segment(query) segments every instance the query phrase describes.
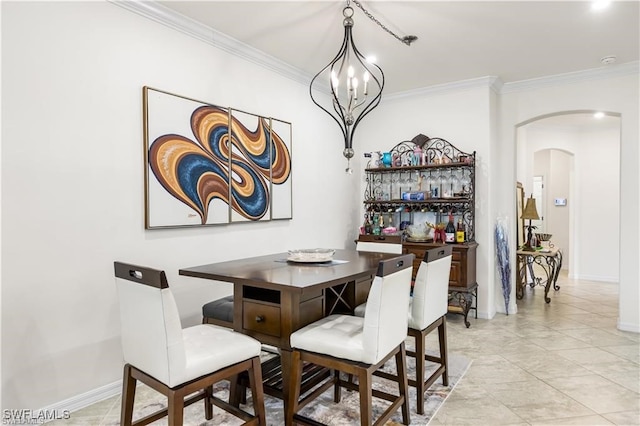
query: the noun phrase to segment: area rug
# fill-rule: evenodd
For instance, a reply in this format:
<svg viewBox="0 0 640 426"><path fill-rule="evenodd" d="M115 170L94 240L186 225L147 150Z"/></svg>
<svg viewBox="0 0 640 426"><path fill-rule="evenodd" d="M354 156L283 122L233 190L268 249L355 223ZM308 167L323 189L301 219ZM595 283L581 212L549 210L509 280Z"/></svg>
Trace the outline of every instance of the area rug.
<svg viewBox="0 0 640 426"><path fill-rule="evenodd" d="M411 425L427 425L433 417L471 365L471 360L459 354L449 353L449 386L444 386L439 378L425 394L425 414L417 415L415 406L416 392L415 388L409 387L410 401L410 415ZM331 388L304 408L300 413L330 426L355 425L359 423L359 393L343 390L341 402L333 403L333 391ZM239 425L242 421L214 407L214 420L205 421L203 404L199 402L185 409L184 425L190 426ZM141 417L154 411L166 404L162 396L140 385L137 392L134 419ZM283 405L281 400L265 395L267 422L269 426L284 426ZM374 376L374 387L397 394L397 384ZM385 410L389 403L373 397L373 414L374 420ZM228 382L222 381L214 389L217 396L226 400L228 396ZM408 377L415 377L415 359L407 357ZM391 425L402 425L402 417L399 411L386 424ZM395 362L392 358L384 368L395 372ZM427 364L427 374L435 369L435 365ZM243 408L251 412L251 398ZM166 419L152 423L156 425L166 425Z"/></svg>

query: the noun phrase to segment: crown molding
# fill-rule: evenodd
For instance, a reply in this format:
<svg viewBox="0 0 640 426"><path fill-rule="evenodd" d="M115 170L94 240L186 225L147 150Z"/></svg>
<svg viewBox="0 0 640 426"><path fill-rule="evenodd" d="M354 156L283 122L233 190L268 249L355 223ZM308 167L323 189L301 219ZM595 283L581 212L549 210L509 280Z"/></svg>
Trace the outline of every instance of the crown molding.
<svg viewBox="0 0 640 426"><path fill-rule="evenodd" d="M640 72L639 60L618 65L608 65L597 68L567 73L548 76L538 78L507 83L504 84L501 91L502 94L528 90L537 89L565 84L569 84L584 81L623 76L634 74L637 76Z"/></svg>
<svg viewBox="0 0 640 426"><path fill-rule="evenodd" d="M251 62L305 85L309 84L312 77L301 70L225 34L174 11L154 1L122 0L108 0L109 2L132 12L190 36L218 48L235 56Z"/></svg>
<svg viewBox="0 0 640 426"><path fill-rule="evenodd" d="M487 76L478 78L471 79L425 87L402 92L395 93L384 96L385 100L393 100L411 97L447 93L483 87L489 88L499 94L503 84L499 77L493 76Z"/></svg>

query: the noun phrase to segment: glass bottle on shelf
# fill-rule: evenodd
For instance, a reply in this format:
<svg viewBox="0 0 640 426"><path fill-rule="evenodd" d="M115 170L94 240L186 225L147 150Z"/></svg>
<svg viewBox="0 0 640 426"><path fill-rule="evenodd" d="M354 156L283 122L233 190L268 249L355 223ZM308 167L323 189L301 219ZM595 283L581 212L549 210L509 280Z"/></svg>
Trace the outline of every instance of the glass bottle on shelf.
<svg viewBox="0 0 640 426"><path fill-rule="evenodd" d="M372 231L374 235L380 235L381 231L379 224L379 221L377 213L373 218L373 222Z"/></svg>
<svg viewBox="0 0 640 426"><path fill-rule="evenodd" d="M456 242L459 243L464 243L465 241L465 227L462 221L462 218L459 218L456 233Z"/></svg>
<svg viewBox="0 0 640 426"><path fill-rule="evenodd" d="M449 219L447 224L445 228L445 242L448 243L455 243L456 241L456 231L453 220L453 215L451 211L449 214Z"/></svg>

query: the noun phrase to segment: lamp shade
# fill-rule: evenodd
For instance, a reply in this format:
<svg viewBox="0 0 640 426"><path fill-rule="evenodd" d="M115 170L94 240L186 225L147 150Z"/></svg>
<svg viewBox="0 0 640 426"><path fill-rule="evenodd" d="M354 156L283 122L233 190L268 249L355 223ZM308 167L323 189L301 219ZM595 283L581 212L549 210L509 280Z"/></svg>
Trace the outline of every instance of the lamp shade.
<svg viewBox="0 0 640 426"><path fill-rule="evenodd" d="M538 220L540 219L537 212L536 203L535 198L531 197L527 199L527 200L525 208L521 216L522 219L529 220Z"/></svg>

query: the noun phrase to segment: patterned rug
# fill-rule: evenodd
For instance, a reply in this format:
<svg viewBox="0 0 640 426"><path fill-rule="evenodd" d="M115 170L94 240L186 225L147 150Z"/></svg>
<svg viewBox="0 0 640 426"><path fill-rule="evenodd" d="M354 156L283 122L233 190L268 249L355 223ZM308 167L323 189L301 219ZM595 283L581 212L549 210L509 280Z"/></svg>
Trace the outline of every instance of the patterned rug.
<svg viewBox="0 0 640 426"><path fill-rule="evenodd" d="M425 414L418 415L415 408L416 392L415 388L409 387L411 425L427 425L471 365L471 361L465 357L454 353L449 353L449 386L444 386L439 378L425 394ZM323 394L304 408L301 414L331 426L359 424L359 394L343 389L341 402L333 403L333 390L329 389ZM214 406L214 419L205 422L203 404L199 402L185 409L184 424L188 426L240 425L242 421L226 413ZM145 386L139 386L136 395L136 404L134 414L134 419L148 414L166 405L163 397ZM284 426L282 400L265 395L267 422L269 426ZM397 395L397 384L378 377L374 377L374 387ZM386 401L373 398L373 414L374 422L390 403ZM224 381L216 385L215 392L218 397L228 400L228 382ZM415 359L407 357L408 377L415 377ZM399 410L386 425L402 425L402 417ZM384 366L391 371L395 371L395 362L393 358ZM251 400L249 396L248 404L241 407L251 413ZM167 425L166 418L153 423L155 425ZM427 362L427 375L436 367ZM410 347L408 338L407 349ZM118 424L119 422L105 424Z"/></svg>

